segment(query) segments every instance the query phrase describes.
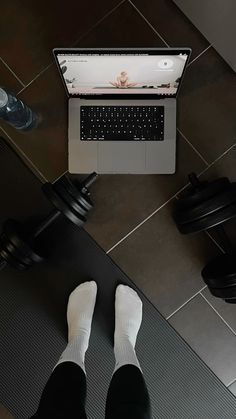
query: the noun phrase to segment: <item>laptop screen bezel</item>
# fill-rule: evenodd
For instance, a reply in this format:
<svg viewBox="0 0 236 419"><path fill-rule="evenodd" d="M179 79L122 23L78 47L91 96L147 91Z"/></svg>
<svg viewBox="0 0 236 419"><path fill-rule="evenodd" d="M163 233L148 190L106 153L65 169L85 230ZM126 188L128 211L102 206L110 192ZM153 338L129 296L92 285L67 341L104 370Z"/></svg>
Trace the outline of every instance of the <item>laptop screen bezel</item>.
<svg viewBox="0 0 236 419"><path fill-rule="evenodd" d="M155 99L176 98L179 93L182 82L191 53L192 49L187 47L181 48L169 48L164 48L54 48L53 53L56 63L58 69L61 76L64 87L69 98L94 99L135 99ZM157 93L153 94L140 94L136 93L130 94L124 94L120 93L112 94L84 94L70 94L66 85L64 77L61 70L57 56L63 54L67 54L69 55L74 53L85 54L97 54L99 53L111 55L114 54L138 54L161 55L172 55L187 54L187 57L178 88L176 94L170 95L158 95Z"/></svg>

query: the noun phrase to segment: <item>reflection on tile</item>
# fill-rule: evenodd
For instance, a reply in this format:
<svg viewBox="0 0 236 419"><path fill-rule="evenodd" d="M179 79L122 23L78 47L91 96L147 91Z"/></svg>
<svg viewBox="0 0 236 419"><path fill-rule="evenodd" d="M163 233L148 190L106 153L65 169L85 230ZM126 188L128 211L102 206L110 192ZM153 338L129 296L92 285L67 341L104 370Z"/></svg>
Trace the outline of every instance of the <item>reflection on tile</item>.
<svg viewBox="0 0 236 419"><path fill-rule="evenodd" d="M204 286L200 273L203 265L213 254L217 254L217 249L213 243L204 233L187 237L181 235L178 231L172 220L172 208L173 202L164 207L112 251L110 255L144 293L154 304L159 311L166 317L170 315Z"/></svg>
<svg viewBox="0 0 236 419"><path fill-rule="evenodd" d="M154 211L169 199L181 188L187 183L187 174L193 170L198 172L206 166L179 134L178 140L177 171L175 175L101 175L98 180L91 189L93 199L95 203L95 208L88 221L85 228L101 246L107 250L110 248Z"/></svg>
<svg viewBox="0 0 236 419"><path fill-rule="evenodd" d="M0 55L25 84L29 83L35 76L47 66L52 59L52 49L56 47L71 47L76 41L108 12L119 4L119 0L105 0L91 4L86 1L80 2L72 0L69 5L65 2L59 2L55 0L37 2L37 7L33 1L26 0L22 2L18 1L2 2L1 7L0 23L1 27L1 40Z"/></svg>
<svg viewBox="0 0 236 419"><path fill-rule="evenodd" d="M235 103L236 91L235 74L233 71L216 52L213 48L211 48L191 65L188 68L181 88L179 100L179 118L178 126L187 138L203 156L209 163L217 158L235 142L236 134Z"/></svg>
<svg viewBox="0 0 236 419"><path fill-rule="evenodd" d="M163 38L172 47L192 47L192 54L191 59L195 58L200 53L209 45L209 43L198 30L179 9L171 0L155 0L157 1L132 0L135 5Z"/></svg>
<svg viewBox="0 0 236 419"><path fill-rule="evenodd" d="M232 380L236 378L236 340L235 336L227 327L201 296L197 296L183 308L179 311L169 320L172 325L195 351L224 383L224 384L228 385Z"/></svg>

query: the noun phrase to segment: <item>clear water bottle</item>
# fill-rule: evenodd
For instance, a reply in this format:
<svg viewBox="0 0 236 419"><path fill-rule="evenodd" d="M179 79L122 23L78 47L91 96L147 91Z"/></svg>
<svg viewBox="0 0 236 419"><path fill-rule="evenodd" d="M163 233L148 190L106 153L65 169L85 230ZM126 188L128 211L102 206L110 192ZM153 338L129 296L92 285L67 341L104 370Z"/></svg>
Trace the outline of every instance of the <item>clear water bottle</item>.
<svg viewBox="0 0 236 419"><path fill-rule="evenodd" d="M23 131L28 131L32 129L37 125L38 119L36 114L26 105L18 98L12 93L0 87L0 118L1 118L17 129Z"/></svg>

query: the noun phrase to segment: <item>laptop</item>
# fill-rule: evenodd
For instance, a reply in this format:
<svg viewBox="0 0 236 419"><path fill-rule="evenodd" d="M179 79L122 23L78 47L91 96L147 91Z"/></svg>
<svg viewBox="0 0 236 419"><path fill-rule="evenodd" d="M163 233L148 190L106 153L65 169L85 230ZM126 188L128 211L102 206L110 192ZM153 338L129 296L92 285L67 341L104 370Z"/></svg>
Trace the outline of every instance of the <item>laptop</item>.
<svg viewBox="0 0 236 419"><path fill-rule="evenodd" d="M59 48L53 50L55 59L59 70L69 99L68 128L69 145L68 150L69 173L89 173L94 171L100 174L171 174L175 172L176 162L176 100L185 69L191 53L191 48L105 48L93 49L81 48L63 49Z"/></svg>

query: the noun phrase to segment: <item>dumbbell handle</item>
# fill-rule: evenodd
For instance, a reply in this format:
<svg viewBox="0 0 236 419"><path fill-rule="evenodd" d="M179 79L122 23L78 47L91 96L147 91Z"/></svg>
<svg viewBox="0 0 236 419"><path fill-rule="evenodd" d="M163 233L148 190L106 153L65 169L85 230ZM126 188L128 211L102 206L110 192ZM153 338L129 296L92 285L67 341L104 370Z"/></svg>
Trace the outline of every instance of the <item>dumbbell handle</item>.
<svg viewBox="0 0 236 419"><path fill-rule="evenodd" d="M51 223L59 217L61 213L60 211L55 209L41 222L37 228L33 233L33 238L37 238ZM5 260L0 258L0 271L4 269L8 264Z"/></svg>
<svg viewBox="0 0 236 419"><path fill-rule="evenodd" d="M87 176L85 180L80 183L81 193L87 193L87 189L94 183L98 176L99 175L95 172L91 173L88 177Z"/></svg>
<svg viewBox="0 0 236 419"><path fill-rule="evenodd" d="M34 238L36 238L55 220L59 217L61 213L60 211L55 209L42 221L34 232L33 235Z"/></svg>
<svg viewBox="0 0 236 419"><path fill-rule="evenodd" d="M223 250L229 255L235 254L235 250L232 243L227 234L223 226L222 225L218 225L209 230L210 232L211 230L215 231L221 242L223 246Z"/></svg>
<svg viewBox="0 0 236 419"><path fill-rule="evenodd" d="M49 226L61 215L61 211L56 208L54 210L50 212L48 216L46 216L30 235L32 239L36 238ZM88 197L89 193L88 188L96 180L98 176L96 172L93 172L81 182L78 185L80 193L85 196L86 194ZM7 266L9 264L5 260L0 258L0 270L1 270Z"/></svg>

